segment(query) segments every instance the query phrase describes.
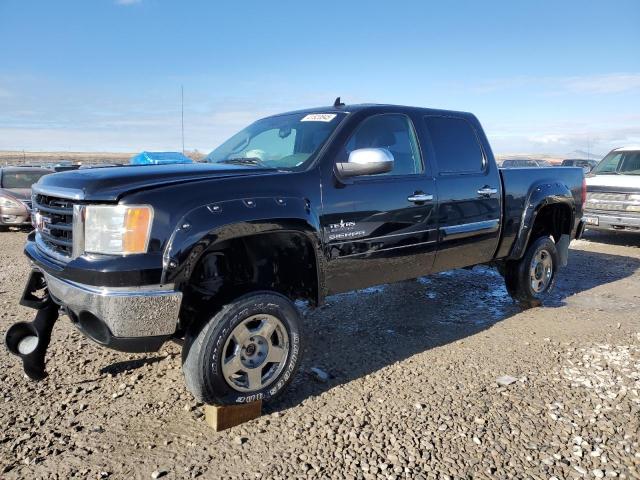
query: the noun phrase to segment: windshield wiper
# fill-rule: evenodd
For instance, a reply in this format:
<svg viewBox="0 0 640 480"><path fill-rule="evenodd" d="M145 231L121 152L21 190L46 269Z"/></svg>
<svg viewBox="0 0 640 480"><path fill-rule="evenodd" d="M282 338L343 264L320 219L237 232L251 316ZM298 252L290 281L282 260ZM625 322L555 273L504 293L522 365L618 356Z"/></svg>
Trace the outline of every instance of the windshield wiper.
<svg viewBox="0 0 640 480"><path fill-rule="evenodd" d="M215 163L217 163L243 165L251 165L265 167L270 168L265 165L263 161L258 158L254 157L241 157L237 158L233 158L221 160Z"/></svg>

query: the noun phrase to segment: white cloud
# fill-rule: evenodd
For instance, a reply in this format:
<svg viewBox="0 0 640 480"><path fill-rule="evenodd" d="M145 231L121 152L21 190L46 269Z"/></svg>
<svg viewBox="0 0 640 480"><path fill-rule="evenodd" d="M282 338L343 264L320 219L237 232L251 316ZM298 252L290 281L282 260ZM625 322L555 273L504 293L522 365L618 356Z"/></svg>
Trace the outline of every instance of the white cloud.
<svg viewBox="0 0 640 480"><path fill-rule="evenodd" d="M527 132L525 128L512 131L501 131L497 133L487 132L495 154L503 156L516 153L527 154L556 155L558 158L576 156L576 152L589 152L592 158L600 158L614 148L640 143L640 123L621 126L607 126L603 124L587 126L580 124L567 124L553 124L539 125L535 132Z"/></svg>
<svg viewBox="0 0 640 480"><path fill-rule="evenodd" d="M555 77L545 76L520 76L494 79L479 83L473 87L473 91L482 94L522 88L531 89L539 89L539 93L555 95L562 93L585 94L611 94L628 92L640 90L640 73L629 72L627 73L613 73L576 76L559 76Z"/></svg>
<svg viewBox="0 0 640 480"><path fill-rule="evenodd" d="M0 120L0 150L67 151L101 151L128 152L145 150L175 150L181 148L180 112L168 109L155 112L141 112L128 110L124 105L120 114L104 115L95 104L89 112L74 108L56 112L53 116L43 111L37 112L33 115L20 115L6 121ZM226 106L197 113L190 109L185 110L185 143L187 148L208 152L245 126L260 118L287 109L283 108L265 109L256 106L243 108L236 106Z"/></svg>
<svg viewBox="0 0 640 480"><path fill-rule="evenodd" d="M571 92L580 93L599 94L619 93L636 90L640 90L640 73L615 73L580 77L572 77L564 79L563 83L565 88Z"/></svg>

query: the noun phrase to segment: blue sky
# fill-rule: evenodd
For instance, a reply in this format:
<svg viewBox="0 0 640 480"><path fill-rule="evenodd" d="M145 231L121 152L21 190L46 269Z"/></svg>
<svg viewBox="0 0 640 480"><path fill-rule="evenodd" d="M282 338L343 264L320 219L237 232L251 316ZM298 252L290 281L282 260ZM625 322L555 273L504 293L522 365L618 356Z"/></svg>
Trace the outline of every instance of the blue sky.
<svg viewBox="0 0 640 480"><path fill-rule="evenodd" d="M615 146L640 142L640 4L637 0L581 1L408 1L236 2L133 0L98 0L58 1L0 0L0 150L126 151L180 149L180 84L185 86L185 148L207 151L249 122L270 113L331 103L338 94L347 102L394 103L473 111L483 124L496 153L533 153L561 155L584 149L602 155Z"/></svg>

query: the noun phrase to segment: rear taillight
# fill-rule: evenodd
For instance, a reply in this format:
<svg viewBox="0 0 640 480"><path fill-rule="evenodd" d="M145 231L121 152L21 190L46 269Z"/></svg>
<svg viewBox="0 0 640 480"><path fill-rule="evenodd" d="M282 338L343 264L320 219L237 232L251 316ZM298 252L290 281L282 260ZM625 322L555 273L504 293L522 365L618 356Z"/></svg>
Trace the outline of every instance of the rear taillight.
<svg viewBox="0 0 640 480"><path fill-rule="evenodd" d="M582 188L582 192L581 190L582 196L581 200L582 202L582 208L585 205L587 197L587 187L586 178L583 177Z"/></svg>

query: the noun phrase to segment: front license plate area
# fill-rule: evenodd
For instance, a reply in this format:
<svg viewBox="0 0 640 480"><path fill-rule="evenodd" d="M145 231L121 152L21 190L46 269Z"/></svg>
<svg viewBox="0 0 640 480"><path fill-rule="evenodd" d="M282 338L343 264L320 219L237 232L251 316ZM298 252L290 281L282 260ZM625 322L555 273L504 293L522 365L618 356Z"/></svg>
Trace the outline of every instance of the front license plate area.
<svg viewBox="0 0 640 480"><path fill-rule="evenodd" d="M598 226L599 224L599 218L597 217L584 217L585 222L587 225L591 225Z"/></svg>

